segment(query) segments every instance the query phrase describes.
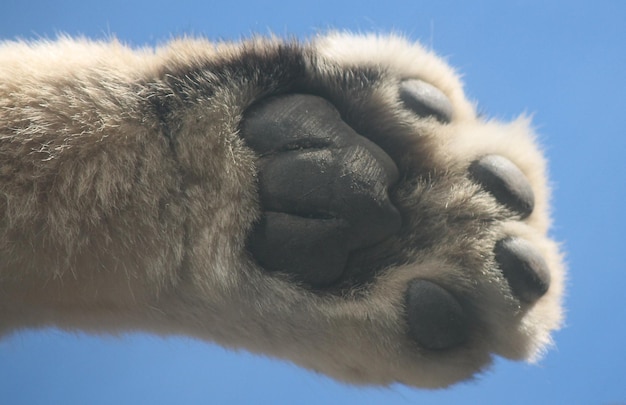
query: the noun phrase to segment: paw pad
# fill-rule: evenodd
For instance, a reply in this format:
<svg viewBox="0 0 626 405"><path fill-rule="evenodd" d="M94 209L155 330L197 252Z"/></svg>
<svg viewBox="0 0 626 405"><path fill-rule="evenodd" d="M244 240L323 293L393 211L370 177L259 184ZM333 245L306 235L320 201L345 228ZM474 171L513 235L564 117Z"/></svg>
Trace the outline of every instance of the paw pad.
<svg viewBox="0 0 626 405"><path fill-rule="evenodd" d="M400 85L400 98L406 107L419 116L424 117L432 116L442 123L448 123L452 121L453 113L453 108L451 102L443 92L429 83L416 79L404 80Z"/></svg>
<svg viewBox="0 0 626 405"><path fill-rule="evenodd" d="M315 287L329 286L342 276L351 252L374 244L396 232L401 224L400 214L389 199L388 190L398 179L398 170L392 159L375 144L358 134L342 120L337 110L326 100L313 95L292 94L268 100L248 111L242 129L243 138L259 155L259 192L264 216L249 239L249 248L259 263L267 270L290 274L296 279Z"/></svg>
<svg viewBox="0 0 626 405"><path fill-rule="evenodd" d="M513 293L517 298L526 303L531 303L537 300L547 292L550 284L550 272L547 264L540 252L529 242L521 238L516 237L502 239L496 244L495 251L496 260Z"/></svg>
<svg viewBox="0 0 626 405"><path fill-rule="evenodd" d="M469 172L473 179L481 185L496 198L496 200L510 209L520 214L522 218L528 217L532 212L534 208L534 194L530 184L520 169L509 160L499 155L487 155L473 162L469 168Z"/></svg>
<svg viewBox="0 0 626 405"><path fill-rule="evenodd" d="M467 318L459 301L449 292L437 284L426 280L416 279L410 282L405 295L405 301L409 334L421 347L431 350L441 350L455 347L465 342L468 338L469 331Z"/></svg>

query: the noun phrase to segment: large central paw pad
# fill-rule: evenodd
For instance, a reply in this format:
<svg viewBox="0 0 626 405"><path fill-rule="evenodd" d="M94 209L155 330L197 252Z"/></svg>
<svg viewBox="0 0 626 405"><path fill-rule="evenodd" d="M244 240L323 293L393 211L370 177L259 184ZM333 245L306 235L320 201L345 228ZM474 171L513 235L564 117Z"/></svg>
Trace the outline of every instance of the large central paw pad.
<svg viewBox="0 0 626 405"><path fill-rule="evenodd" d="M342 276L351 252L376 244L397 231L401 224L400 214L389 199L388 191L398 180L398 170L392 159L378 146L357 133L342 120L337 110L327 100L311 95L293 94L266 100L248 111L242 127L242 134L248 145L259 154L259 192L264 214L250 238L249 248L257 260L266 270L288 274L299 281L315 287L329 286Z"/></svg>

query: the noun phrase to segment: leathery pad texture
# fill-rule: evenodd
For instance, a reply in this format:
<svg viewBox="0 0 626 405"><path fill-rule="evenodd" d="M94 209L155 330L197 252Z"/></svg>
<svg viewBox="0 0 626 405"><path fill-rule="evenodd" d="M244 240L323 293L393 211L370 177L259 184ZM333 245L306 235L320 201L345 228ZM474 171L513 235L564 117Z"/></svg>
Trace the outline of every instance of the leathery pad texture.
<svg viewBox="0 0 626 405"><path fill-rule="evenodd" d="M261 268L321 297L358 302L365 318L388 315L405 350L419 370L389 379L424 386L441 386L468 377L488 363L491 353L534 360L549 343L549 333L560 324L561 263L557 248L545 235L548 225L544 164L524 119L508 125L479 120L464 97L457 79L447 67L415 48L414 66L403 66L407 61L381 60L381 55L346 51L340 41L320 41L333 49L326 61L331 67L316 73L309 88L261 99L246 111L240 131L247 145L257 153L258 183L262 215L248 239L248 249ZM381 299L389 306L394 316L372 310ZM357 381L368 372L355 369L346 378Z"/></svg>

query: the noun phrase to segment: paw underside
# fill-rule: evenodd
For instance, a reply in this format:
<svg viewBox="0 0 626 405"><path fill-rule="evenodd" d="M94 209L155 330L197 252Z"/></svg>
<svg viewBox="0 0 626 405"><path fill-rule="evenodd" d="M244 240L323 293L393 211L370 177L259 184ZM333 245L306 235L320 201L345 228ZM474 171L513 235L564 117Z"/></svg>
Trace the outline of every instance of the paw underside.
<svg viewBox="0 0 626 405"><path fill-rule="evenodd" d="M417 215L400 202L399 192L415 181L428 181L434 174L426 172L413 174L416 178L409 178L387 152L346 123L335 106L320 96L305 94L289 94L266 99L248 110L242 128L244 140L258 154L259 188L263 217L256 225L248 243L250 252L265 271L288 276L290 280L316 292L338 294L375 283L376 276L404 260L404 256L393 257L394 249L388 254L371 255L367 253L392 244L388 241L418 232L409 218ZM421 347L428 350L446 350L465 344L469 338L473 319L466 307L467 297L457 296L451 287L426 278L416 277L407 283L403 298L407 334ZM467 178L495 200L509 215L510 219L522 221L533 213L535 200L532 187L522 171L506 157L490 154L474 157L467 169ZM511 235L495 242L492 251L495 264L507 283L509 291L522 306L531 305L546 293L550 285L550 272L542 254L527 240ZM453 121L452 105L440 90L422 80L410 79L400 83L398 92L402 107L420 119L429 120L437 125L445 125ZM411 247L417 251L422 248L419 243Z"/></svg>
<svg viewBox="0 0 626 405"><path fill-rule="evenodd" d="M426 387L442 387L473 376L497 355L512 359L535 360L551 342L550 333L561 325L562 269L558 246L545 235L549 227L548 198L543 159L524 118L509 124L481 120L463 95L457 78L442 64L413 69L408 59L396 61L381 41L372 57L359 66L363 53L346 51L345 44L330 41L312 50L323 54L310 60L284 87L275 86L247 103L238 128L245 145L254 153L260 214L247 235L246 250L255 264L251 270L259 291L269 285L277 305L250 302L265 320L268 307L279 318L261 329L267 334L259 351L286 357L306 367L349 382L385 384L397 382ZM423 51L392 39L421 56Z"/></svg>

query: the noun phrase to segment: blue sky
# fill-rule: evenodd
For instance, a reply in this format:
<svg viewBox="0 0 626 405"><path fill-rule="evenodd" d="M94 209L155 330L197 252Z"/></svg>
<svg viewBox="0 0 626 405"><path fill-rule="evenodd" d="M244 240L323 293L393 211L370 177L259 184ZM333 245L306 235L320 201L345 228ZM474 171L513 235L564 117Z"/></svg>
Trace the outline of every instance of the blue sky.
<svg viewBox="0 0 626 405"><path fill-rule="evenodd" d="M213 39L237 39L252 33L274 33L306 37L329 28L379 32L398 31L432 46L464 74L468 96L479 101L480 110L489 116L508 120L523 112L532 113L548 156L554 189L555 238L564 242L570 268L567 301L567 326L555 335L557 346L536 366L497 360L493 368L476 381L459 385L445 391L423 391L397 386L386 389L349 387L273 359L226 351L214 345L181 338L160 338L137 334L118 338L68 334L55 330L21 333L0 342L0 397L5 404L188 404L211 403L437 404L441 403L520 404L626 404L626 281L625 216L626 186L626 1L476 1L472 2L369 0L350 1L266 2L123 1L111 0L105 2L1 0L0 7L0 35L1 39L51 37L60 32L99 38L112 34L133 45L156 44L180 34L201 34Z"/></svg>

